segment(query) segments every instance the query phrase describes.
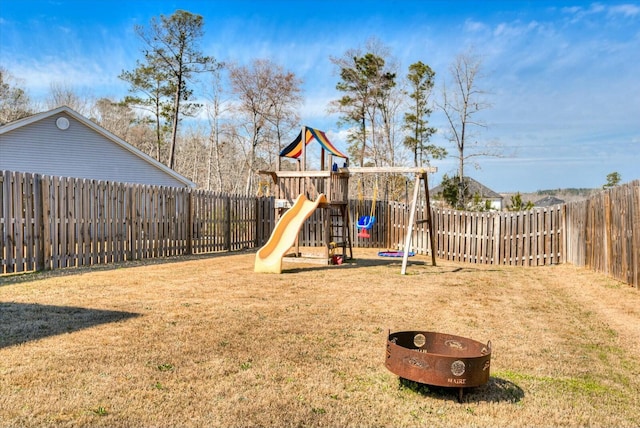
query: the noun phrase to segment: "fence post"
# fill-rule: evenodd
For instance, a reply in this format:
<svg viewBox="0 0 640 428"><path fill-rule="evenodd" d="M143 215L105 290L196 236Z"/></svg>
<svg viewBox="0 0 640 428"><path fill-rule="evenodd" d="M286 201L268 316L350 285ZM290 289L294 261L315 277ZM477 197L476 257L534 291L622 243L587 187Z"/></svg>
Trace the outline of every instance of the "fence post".
<svg viewBox="0 0 640 428"><path fill-rule="evenodd" d="M254 203L253 208L253 214L256 220L255 222L255 229L253 233L253 244L254 248L258 248L258 242L260 242L260 199L258 196L254 196L253 199Z"/></svg>
<svg viewBox="0 0 640 428"><path fill-rule="evenodd" d="M51 218L51 176L46 175L41 177L42 197L42 226L44 229L42 232L42 255L44 264L43 269L47 270L52 269L51 263L53 243L52 239Z"/></svg>
<svg viewBox="0 0 640 428"><path fill-rule="evenodd" d="M635 285L636 289L640 290L640 180L635 180L629 184L630 188L631 213L627 214L631 216L631 235L632 271L632 284Z"/></svg>
<svg viewBox="0 0 640 428"><path fill-rule="evenodd" d="M554 234L551 235L551 243L550 248L551 254L556 258L551 260L556 261L560 264L567 263L570 257L568 243L568 236L567 229L569 222L569 205L566 203L560 206L556 214L555 212L550 218L551 226L548 228L555 233L555 237L558 241L558 250L554 255L554 240L553 242ZM555 232L556 228L560 232Z"/></svg>
<svg viewBox="0 0 640 428"><path fill-rule="evenodd" d="M125 224L129 223L128 224L127 232L125 240L125 244L127 244L128 251L125 251L125 254L128 253L127 261L133 260L133 235L134 223L133 192L133 186L125 186L125 191L128 196L125 200L128 200L128 206L126 212Z"/></svg>
<svg viewBox="0 0 640 428"><path fill-rule="evenodd" d="M45 265L45 250L46 246L45 233L48 217L45 208L45 197L43 183L42 184L43 178L40 174L33 174L34 196L34 230L36 246L35 251L35 258L36 256L35 267L36 271L43 270Z"/></svg>
<svg viewBox="0 0 640 428"><path fill-rule="evenodd" d="M254 242L254 246L255 248L259 247L259 244L261 240L262 230L262 221L264 221L263 217L261 214L261 198L256 196L254 199L255 204L254 205L254 214L256 221L255 220Z"/></svg>
<svg viewBox="0 0 640 428"><path fill-rule="evenodd" d="M193 193L192 189L188 189L187 192L187 246L186 251L187 255L193 255L193 232L195 227L194 222L194 214Z"/></svg>
<svg viewBox="0 0 640 428"><path fill-rule="evenodd" d="M3 178L2 182L3 188L3 199L2 206L3 210L2 217L4 220L4 229L0 238L3 244L5 255L5 265L4 272L0 272L1 273L11 273L15 272L15 264L13 238L13 231L15 220L13 212L10 208L12 206L13 184L13 174L9 171L2 171Z"/></svg>
<svg viewBox="0 0 640 428"><path fill-rule="evenodd" d="M492 226L491 228L492 232L492 236L488 237L491 242L491 249L492 253L490 255L487 251L487 257L490 257L489 264L500 264L500 249L501 245L500 240L500 219L501 215L500 212L492 213Z"/></svg>
<svg viewBox="0 0 640 428"><path fill-rule="evenodd" d="M227 251L231 251L231 198L228 194L224 199L225 203L224 234L224 246Z"/></svg>
<svg viewBox="0 0 640 428"><path fill-rule="evenodd" d="M611 197L611 190L606 190L603 194L603 204L602 208L604 212L603 214L604 226L602 229L604 245L604 254L602 267L605 274L610 274L613 272L612 265L612 243L611 230L612 226L611 213L611 205L610 201Z"/></svg>

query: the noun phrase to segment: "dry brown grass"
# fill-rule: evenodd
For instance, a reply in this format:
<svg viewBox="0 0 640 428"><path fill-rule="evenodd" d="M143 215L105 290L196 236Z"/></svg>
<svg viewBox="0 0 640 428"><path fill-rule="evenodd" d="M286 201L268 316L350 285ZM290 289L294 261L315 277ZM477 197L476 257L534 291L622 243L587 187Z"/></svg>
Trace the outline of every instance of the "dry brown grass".
<svg viewBox="0 0 640 428"><path fill-rule="evenodd" d="M640 426L640 292L595 273L569 266L530 268L480 266L439 261L437 267L430 266L429 258L413 257L406 277L399 275L400 259L379 259L373 251L358 250L356 264L333 267L287 264L282 275L254 274L252 253L149 264L14 277L0 282L0 426L537 426ZM491 380L486 385L466 392L463 403L458 403L456 391L401 382L383 366L387 330L423 329L459 335L493 343Z"/></svg>

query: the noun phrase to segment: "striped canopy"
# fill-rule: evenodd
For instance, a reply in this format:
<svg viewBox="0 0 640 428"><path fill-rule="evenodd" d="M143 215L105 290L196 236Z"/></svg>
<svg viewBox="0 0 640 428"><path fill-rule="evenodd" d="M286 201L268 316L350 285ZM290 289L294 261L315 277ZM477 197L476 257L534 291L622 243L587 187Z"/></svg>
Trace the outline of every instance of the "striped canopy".
<svg viewBox="0 0 640 428"><path fill-rule="evenodd" d="M305 140L307 145L315 138L323 148L335 156L347 159L348 157L338 150L328 139L324 132L319 130L308 127L305 127ZM299 158L302 153L302 130L293 142L283 149L280 153L280 157Z"/></svg>

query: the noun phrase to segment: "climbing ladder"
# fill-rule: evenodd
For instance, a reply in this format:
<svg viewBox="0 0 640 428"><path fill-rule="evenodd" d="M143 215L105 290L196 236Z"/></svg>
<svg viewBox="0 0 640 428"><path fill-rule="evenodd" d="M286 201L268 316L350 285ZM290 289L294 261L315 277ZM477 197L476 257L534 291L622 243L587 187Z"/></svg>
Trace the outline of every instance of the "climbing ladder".
<svg viewBox="0 0 640 428"><path fill-rule="evenodd" d="M342 257L342 260L349 260L353 258L349 212L347 204L331 204L328 209L328 225L326 229L328 234L326 241L328 246L333 246L327 250L329 251L333 250L333 254ZM336 252L337 248L341 248L341 253Z"/></svg>

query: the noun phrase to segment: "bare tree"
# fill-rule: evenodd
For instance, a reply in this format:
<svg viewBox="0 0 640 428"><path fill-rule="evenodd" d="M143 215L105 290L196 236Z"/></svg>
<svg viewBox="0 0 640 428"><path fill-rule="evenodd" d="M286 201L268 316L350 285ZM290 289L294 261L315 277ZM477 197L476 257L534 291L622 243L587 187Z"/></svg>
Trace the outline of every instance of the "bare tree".
<svg viewBox="0 0 640 428"><path fill-rule="evenodd" d="M458 55L450 67L451 81L450 85L443 84L442 95L442 101L436 105L444 112L449 126L447 138L457 148L458 171L457 176L460 180L460 184L464 184L464 168L467 160L474 157L485 156L497 156L496 152L489 149L488 144L481 144L476 140L478 128L486 128L486 124L477 117L480 112L492 106L485 100L486 92L479 88L479 83L482 78L482 59L478 56L469 51Z"/></svg>
<svg viewBox="0 0 640 428"><path fill-rule="evenodd" d="M400 85L395 85L387 91L380 91L378 101L379 116L376 120L380 125L375 127L378 135L375 140L377 143L374 147L374 161L376 165L387 166L396 166L403 163L402 148L401 144L398 140L398 136L401 131L401 110L405 103L403 92Z"/></svg>
<svg viewBox="0 0 640 428"><path fill-rule="evenodd" d="M129 134L130 130L136 121L135 113L126 104L115 102L107 98L102 98L97 100L92 109L91 119L97 124L126 141L129 141Z"/></svg>
<svg viewBox="0 0 640 428"><path fill-rule="evenodd" d="M25 90L18 86L18 82L7 70L0 66L0 125L14 121L30 115L34 113L30 98Z"/></svg>
<svg viewBox="0 0 640 428"><path fill-rule="evenodd" d="M107 98L101 98L96 102L92 108L91 120L145 153L152 157L156 154L156 149L154 132L148 121L146 116L138 116L128 103L124 101L117 102Z"/></svg>
<svg viewBox="0 0 640 428"><path fill-rule="evenodd" d="M208 136L206 144L206 175L203 185L205 189L220 192L239 193L246 176L245 169L246 162L243 158L242 141L237 132L238 124L234 122L231 114L232 108L238 108L227 96L226 88L220 70L215 70L208 95L209 101L206 106L209 125Z"/></svg>
<svg viewBox="0 0 640 428"><path fill-rule="evenodd" d="M65 82L54 82L50 84L49 93L45 103L48 109L53 109L62 106L66 106L87 117L91 112L93 104L92 96L85 93Z"/></svg>
<svg viewBox="0 0 640 428"><path fill-rule="evenodd" d="M239 120L236 128L235 137L244 141L246 177L245 193L249 195L254 185L254 181L257 170L261 167L267 168L272 167L273 153L277 152L281 145L280 139L285 131L289 131L298 120L296 109L300 101L300 82L293 73L285 71L280 67L268 60L254 60L250 67L230 65L230 77L232 92L240 98L235 106L235 111Z"/></svg>
<svg viewBox="0 0 640 428"><path fill-rule="evenodd" d="M203 124L199 124L185 129L179 136L176 151L176 157L175 170L181 174L189 178L196 183L200 183L205 179L206 169L206 163L202 162L206 155L207 150L206 146L207 136L207 132Z"/></svg>
<svg viewBox="0 0 640 428"><path fill-rule="evenodd" d="M211 88L210 102L206 107L210 130L208 143L207 164L207 174L205 182L205 189L210 190L214 189L218 191L222 190L223 177L222 176L222 154L223 144L221 140L221 119L226 109L223 97L223 89L220 72L218 70L213 73ZM216 181L212 184L212 176Z"/></svg>
<svg viewBox="0 0 640 428"><path fill-rule="evenodd" d="M284 147L282 140L284 135L289 134L295 127L299 127L300 118L298 112L300 106L302 102L301 91L301 87L302 81L296 77L294 73L284 71L280 66L274 66L273 82L268 86L267 96L270 102L270 112L266 117L267 121L271 124L275 135L275 142L269 146L268 157L268 168L272 169L277 163L279 167L279 153Z"/></svg>
<svg viewBox="0 0 640 428"><path fill-rule="evenodd" d="M152 157L154 157L156 153L157 147L155 143L155 131L152 129L144 118L137 117L136 121L129 130L126 141L143 152Z"/></svg>

